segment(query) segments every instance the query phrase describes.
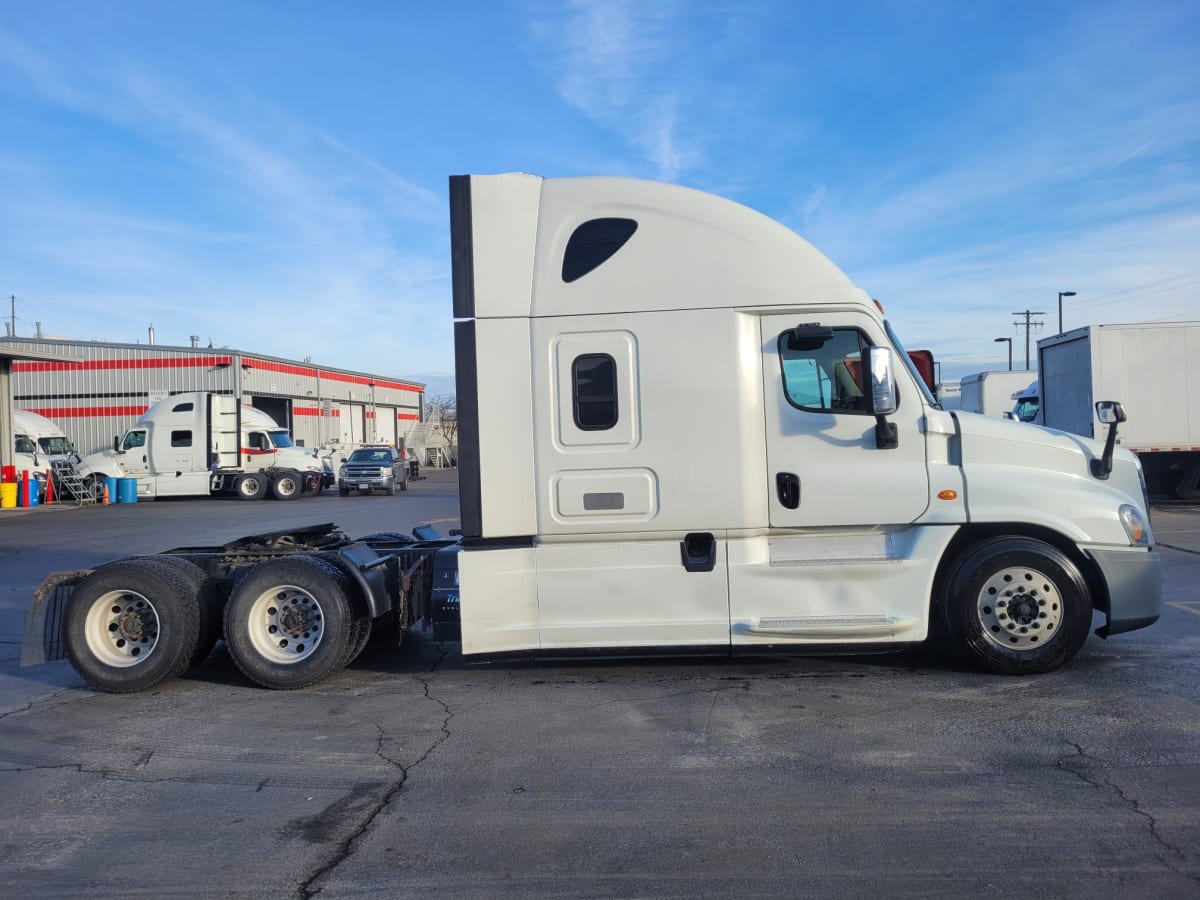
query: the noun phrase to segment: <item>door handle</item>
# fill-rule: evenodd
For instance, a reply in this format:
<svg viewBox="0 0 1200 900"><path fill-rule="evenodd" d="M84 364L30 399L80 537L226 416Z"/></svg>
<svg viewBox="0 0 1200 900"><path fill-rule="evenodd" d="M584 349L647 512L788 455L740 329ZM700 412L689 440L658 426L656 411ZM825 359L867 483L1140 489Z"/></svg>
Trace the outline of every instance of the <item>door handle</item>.
<svg viewBox="0 0 1200 900"><path fill-rule="evenodd" d="M798 476L791 473L781 472L776 475L777 490L780 502L786 509L797 509L800 503L800 482Z"/></svg>

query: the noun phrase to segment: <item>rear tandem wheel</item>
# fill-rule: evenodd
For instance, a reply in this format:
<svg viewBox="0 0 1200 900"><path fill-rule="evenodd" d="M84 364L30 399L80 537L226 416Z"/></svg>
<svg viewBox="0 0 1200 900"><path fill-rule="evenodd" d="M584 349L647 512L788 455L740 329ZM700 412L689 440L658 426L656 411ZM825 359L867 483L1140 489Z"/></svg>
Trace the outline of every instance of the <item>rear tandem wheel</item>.
<svg viewBox="0 0 1200 900"><path fill-rule="evenodd" d="M83 579L73 591L64 617L65 652L78 673L94 686L104 691L123 693L146 689L166 678L184 673L198 649L200 626L199 601L189 579L171 565L152 558L126 560L102 566Z"/></svg>

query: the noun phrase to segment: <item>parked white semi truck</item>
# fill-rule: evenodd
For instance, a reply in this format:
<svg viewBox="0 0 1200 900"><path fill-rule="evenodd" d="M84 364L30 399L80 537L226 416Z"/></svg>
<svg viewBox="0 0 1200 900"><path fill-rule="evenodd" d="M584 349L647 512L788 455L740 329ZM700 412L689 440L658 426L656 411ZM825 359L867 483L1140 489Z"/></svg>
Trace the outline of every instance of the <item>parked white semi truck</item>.
<svg viewBox="0 0 1200 900"><path fill-rule="evenodd" d="M376 621L431 621L437 639L459 638L468 661L513 656L879 652L934 640L992 673L1043 673L1071 659L1087 638L1094 609L1103 615L1102 638L1150 625L1161 612L1161 575L1136 458L1114 444L1121 406L1102 402L1108 442L937 407L878 305L811 245L781 225L736 203L681 187L621 178L544 179L515 174L451 178L451 240L456 344L461 542L384 534L353 540L328 527L244 538L219 547L189 548L46 579L27 620L26 662L67 654L85 678L104 690L134 690L186 669L211 648L221 615L231 657L250 678L273 689L307 685L354 658Z"/></svg>
<svg viewBox="0 0 1200 900"><path fill-rule="evenodd" d="M320 490L324 467L315 455L295 446L289 432L264 412L239 402L235 396L203 392L187 392L172 395L152 405L124 435L114 439L113 449L87 455L76 466L87 487L98 495L105 478L136 478L138 498L196 496L227 493L249 500L271 495L279 499L291 499Z"/></svg>
<svg viewBox="0 0 1200 900"><path fill-rule="evenodd" d="M37 480L40 500L46 498L46 479L47 471L58 465L75 459L75 450L66 434L51 420L35 412L14 408L13 415L14 464L19 477L25 471Z"/></svg>
<svg viewBox="0 0 1200 900"><path fill-rule="evenodd" d="M1038 341L1041 399L1040 425L1090 437L1100 435L1092 398L1119 399L1130 418L1120 440L1121 446L1138 454L1151 493L1191 500L1200 498L1200 322L1177 322L1088 326Z"/></svg>

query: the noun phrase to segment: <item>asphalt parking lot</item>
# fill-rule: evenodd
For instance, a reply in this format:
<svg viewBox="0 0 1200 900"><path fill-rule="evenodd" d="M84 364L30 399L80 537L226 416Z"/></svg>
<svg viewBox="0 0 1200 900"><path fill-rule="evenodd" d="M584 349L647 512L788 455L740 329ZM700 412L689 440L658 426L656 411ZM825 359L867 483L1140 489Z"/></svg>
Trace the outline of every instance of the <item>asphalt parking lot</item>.
<svg viewBox="0 0 1200 900"><path fill-rule="evenodd" d="M314 896L448 894L467 896L893 896L1200 897L1200 507L1156 509L1153 523L1167 566L1167 608L1155 627L1104 641L1092 636L1075 662L1050 675L1021 679L980 675L924 652L868 657L653 661L465 666L454 644L439 645L417 632L399 649L377 639L351 668L305 691L280 693L255 688L232 667L222 647L192 674L133 696L103 695L86 688L65 662L19 670L20 623L32 590L46 573L140 552L211 542L289 525L336 521L352 534L406 529L422 521L453 528L458 507L452 472L435 473L395 497L321 497L291 503L190 500L112 508L20 511L0 519L0 889L3 896Z"/></svg>

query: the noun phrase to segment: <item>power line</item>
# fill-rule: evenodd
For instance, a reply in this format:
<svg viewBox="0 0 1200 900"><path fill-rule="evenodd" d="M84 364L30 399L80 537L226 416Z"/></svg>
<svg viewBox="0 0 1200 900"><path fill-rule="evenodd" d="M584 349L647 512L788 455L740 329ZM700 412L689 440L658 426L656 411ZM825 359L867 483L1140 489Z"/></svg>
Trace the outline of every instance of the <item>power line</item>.
<svg viewBox="0 0 1200 900"><path fill-rule="evenodd" d="M1045 322L1041 321L1031 321L1031 317L1035 315L1045 315L1044 311L1032 311L1028 309L1024 311L1013 312L1012 315L1017 316L1023 316L1025 320L1024 323L1019 322L1014 322L1014 327L1019 329L1023 327L1025 330L1025 370L1030 369L1030 331L1035 327L1040 331Z"/></svg>
<svg viewBox="0 0 1200 900"><path fill-rule="evenodd" d="M1158 286L1200 275L1200 268L1105 294L1082 302L1081 305L1094 306L1131 299L1130 295L1148 288L1160 288L1149 293L1156 293L1163 290L1168 290L1187 286L1188 283L1163 287Z"/></svg>

